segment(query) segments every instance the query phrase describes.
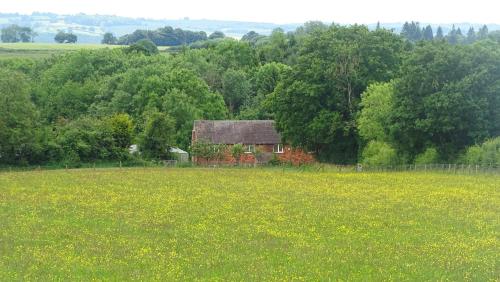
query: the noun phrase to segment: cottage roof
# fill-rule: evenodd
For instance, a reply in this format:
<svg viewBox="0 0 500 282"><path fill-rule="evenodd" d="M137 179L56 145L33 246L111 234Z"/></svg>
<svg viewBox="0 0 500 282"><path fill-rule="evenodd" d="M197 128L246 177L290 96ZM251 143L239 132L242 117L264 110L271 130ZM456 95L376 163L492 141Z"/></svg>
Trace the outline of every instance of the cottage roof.
<svg viewBox="0 0 500 282"><path fill-rule="evenodd" d="M211 142L215 144L267 144L277 144L281 143L281 137L277 131L276 132L274 121L270 120L237 120L239 121L229 120L212 121L206 120L199 120L194 122L195 138L199 140L203 139Z"/></svg>

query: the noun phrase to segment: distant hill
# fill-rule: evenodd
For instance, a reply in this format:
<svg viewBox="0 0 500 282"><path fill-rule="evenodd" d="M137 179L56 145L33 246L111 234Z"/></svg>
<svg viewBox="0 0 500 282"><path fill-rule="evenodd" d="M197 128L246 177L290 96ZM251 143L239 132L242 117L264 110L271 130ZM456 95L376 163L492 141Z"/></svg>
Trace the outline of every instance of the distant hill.
<svg viewBox="0 0 500 282"><path fill-rule="evenodd" d="M54 35L60 30L68 31L78 34L78 43L100 43L102 36L105 32L111 32L118 36L128 34L138 29L148 29L152 30L160 27L169 26L195 31L204 31L209 34L215 31L222 31L228 36L239 38L250 31L254 31L260 34L266 35L271 33L274 28L281 28L286 31L293 31L302 23L288 24L281 24L251 22L231 21L209 20L192 20L187 18L170 20L160 20L140 18L132 18L104 15L89 15L85 14L69 15L62 15L51 13L34 13L30 15L14 14L6 14L0 13L0 27L15 24L32 27L39 34L34 41L42 43L49 43L53 42ZM403 23L381 23L381 26L387 28L399 33ZM471 25L477 29L484 24L470 23L460 23L455 25L466 32ZM453 24L440 24L446 34L451 28ZM488 24L489 30L500 30L500 25L496 24ZM372 29L376 28L376 23L367 25ZM435 29L437 28L438 24L430 24ZM422 23L421 27L428 24Z"/></svg>

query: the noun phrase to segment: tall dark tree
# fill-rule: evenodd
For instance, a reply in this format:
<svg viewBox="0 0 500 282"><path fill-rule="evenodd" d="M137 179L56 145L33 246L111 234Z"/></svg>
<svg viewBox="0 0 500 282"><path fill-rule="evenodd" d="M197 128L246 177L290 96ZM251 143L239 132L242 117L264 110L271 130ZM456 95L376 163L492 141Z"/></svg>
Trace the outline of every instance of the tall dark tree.
<svg viewBox="0 0 500 282"><path fill-rule="evenodd" d="M105 33L101 42L103 44L113 45L117 44L118 39L111 33L110 32L106 32L108 33Z"/></svg>
<svg viewBox="0 0 500 282"><path fill-rule="evenodd" d="M467 33L467 37L466 39L467 43L471 44L472 43L476 41L476 34L474 29L475 28L471 26L468 31Z"/></svg>
<svg viewBox="0 0 500 282"><path fill-rule="evenodd" d="M497 44L469 45L451 45L439 42L419 46L405 61L402 71L402 76L395 85L394 98L394 107L392 111L391 134L394 141L400 150L408 153L411 158L431 147L437 148L440 154L449 160L453 159L457 154L470 145L482 142L489 137L500 135L500 99L498 95L500 88L500 55Z"/></svg>
<svg viewBox="0 0 500 282"><path fill-rule="evenodd" d="M405 22L402 29L401 34L403 37L412 42L416 42L421 40L423 39L422 30L419 23L418 22L414 22L412 21L411 23Z"/></svg>
<svg viewBox="0 0 500 282"><path fill-rule="evenodd" d="M77 36L74 34L69 32L59 31L54 38L54 40L58 43L76 43L77 41Z"/></svg>
<svg viewBox="0 0 500 282"><path fill-rule="evenodd" d="M25 43L34 41L35 36L37 36L37 33L33 31L30 27L23 27L16 25L12 25L2 28L1 33L1 41L5 43L10 43L23 42Z"/></svg>
<svg viewBox="0 0 500 282"><path fill-rule="evenodd" d="M172 144L175 134L175 121L169 116L165 114L156 112L150 115L147 120L144 133L140 141L140 149L144 156L148 158L163 160L168 159L170 155L169 150L173 144Z"/></svg>
<svg viewBox="0 0 500 282"><path fill-rule="evenodd" d="M484 26L480 28L477 34L477 38L480 40L485 39L488 37L488 32L489 34L488 27L486 25L482 25Z"/></svg>
<svg viewBox="0 0 500 282"><path fill-rule="evenodd" d="M459 43L459 37L456 29L454 24L446 37L447 41L451 44L454 45Z"/></svg>
<svg viewBox="0 0 500 282"><path fill-rule="evenodd" d="M32 153L35 140L36 118L36 110L30 98L30 91L27 79L23 74L0 69L0 164L16 164L29 161Z"/></svg>
<svg viewBox="0 0 500 282"><path fill-rule="evenodd" d="M435 38L437 40L443 40L444 38L444 34L442 29L441 26L438 26L438 27Z"/></svg>
<svg viewBox="0 0 500 282"><path fill-rule="evenodd" d="M213 33L209 35L208 39L220 39L225 38L225 34L223 32L219 31L217 31L213 32Z"/></svg>
<svg viewBox="0 0 500 282"><path fill-rule="evenodd" d="M328 160L342 163L351 163L356 161L359 147L355 119L359 109L360 95L366 88L370 81L386 81L393 78L400 62L401 52L404 45L400 38L389 31L381 30L371 32L364 26L341 27L335 25L323 31L316 31L304 39L297 59L298 63L293 70L276 88L272 97L271 102L278 128L285 140L315 152L320 159Z"/></svg>
<svg viewBox="0 0 500 282"><path fill-rule="evenodd" d="M432 28L430 25L428 25L424 28L423 33L423 39L428 41L432 41L434 38L434 36Z"/></svg>

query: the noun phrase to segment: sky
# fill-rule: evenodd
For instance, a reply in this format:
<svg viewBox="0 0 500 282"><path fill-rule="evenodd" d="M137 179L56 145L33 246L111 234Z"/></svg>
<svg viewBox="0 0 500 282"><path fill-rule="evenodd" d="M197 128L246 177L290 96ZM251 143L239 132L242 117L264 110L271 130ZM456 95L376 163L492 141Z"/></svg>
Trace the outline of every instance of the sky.
<svg viewBox="0 0 500 282"><path fill-rule="evenodd" d="M139 1L121 0L0 0L0 12L30 14L35 11L42 12L50 12L62 14L74 14L78 13L112 15L161 19L178 19L186 17L193 19L235 20L244 21L279 23L301 23L312 20L320 20L328 23L333 22L348 24L358 23L363 24L380 22L387 23L415 20L424 23L495 23L500 24L500 0L475 0L471 1L451 0L416 0L412 1L400 0L317 0L212 0L144 0Z"/></svg>

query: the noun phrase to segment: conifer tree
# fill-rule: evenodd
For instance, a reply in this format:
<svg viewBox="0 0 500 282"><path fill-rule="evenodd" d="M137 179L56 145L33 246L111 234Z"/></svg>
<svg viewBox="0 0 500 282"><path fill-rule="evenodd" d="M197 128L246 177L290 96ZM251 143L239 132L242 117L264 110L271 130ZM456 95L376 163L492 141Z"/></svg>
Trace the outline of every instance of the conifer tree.
<svg viewBox="0 0 500 282"><path fill-rule="evenodd" d="M432 28L430 25L427 25L423 30L423 39L428 41L432 41L434 38L434 36Z"/></svg>
<svg viewBox="0 0 500 282"><path fill-rule="evenodd" d="M474 29L475 28L471 26L468 31L467 36L467 43L471 44L472 43L476 41L476 34Z"/></svg>
<svg viewBox="0 0 500 282"><path fill-rule="evenodd" d="M444 38L444 36L442 28L439 25L438 27L435 38L437 40L443 40Z"/></svg>

